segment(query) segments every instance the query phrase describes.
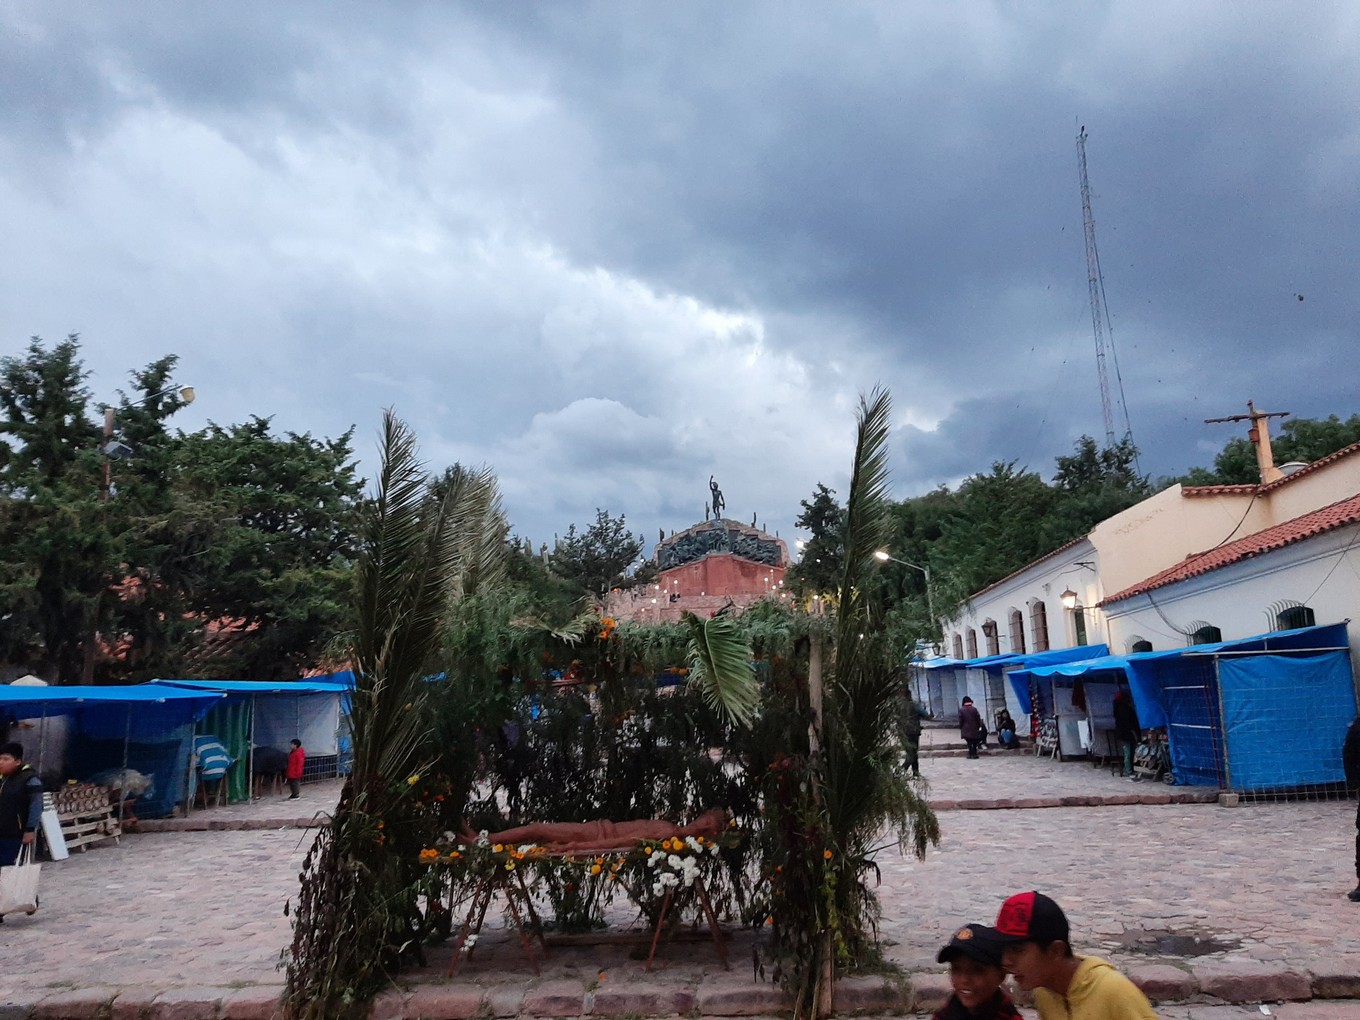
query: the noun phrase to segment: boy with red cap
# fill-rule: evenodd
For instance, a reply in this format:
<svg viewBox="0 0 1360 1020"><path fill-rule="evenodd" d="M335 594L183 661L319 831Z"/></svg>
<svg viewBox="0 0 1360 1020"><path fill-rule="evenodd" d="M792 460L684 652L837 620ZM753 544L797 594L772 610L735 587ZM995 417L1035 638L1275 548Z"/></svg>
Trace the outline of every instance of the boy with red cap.
<svg viewBox="0 0 1360 1020"><path fill-rule="evenodd" d="M1144 994L1109 962L1093 957L1078 957L1072 953L1068 920L1059 906L1047 896L1033 891L1012 895L1001 906L994 931L1003 945L1002 960L1005 969L1013 975L1021 988L1032 993L1041 1020L1158 1020Z"/></svg>
<svg viewBox="0 0 1360 1020"><path fill-rule="evenodd" d="M932 1020L1023 1020L1007 993L1000 987L1006 975L1001 963L1002 944L993 930L983 925L969 924L958 930L948 944L940 950L936 961L949 964L951 984L954 991L944 1008L934 1014Z"/></svg>

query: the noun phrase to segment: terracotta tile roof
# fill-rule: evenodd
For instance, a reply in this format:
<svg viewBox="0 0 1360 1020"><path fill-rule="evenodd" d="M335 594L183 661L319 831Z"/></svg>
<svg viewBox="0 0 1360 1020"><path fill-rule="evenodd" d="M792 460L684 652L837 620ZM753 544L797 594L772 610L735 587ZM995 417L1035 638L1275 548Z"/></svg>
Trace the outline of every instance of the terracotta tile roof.
<svg viewBox="0 0 1360 1020"><path fill-rule="evenodd" d="M1354 443L1317 460L1267 485L1261 487L1261 492L1268 492L1280 487L1294 480L1309 474L1327 465L1360 453L1360 443Z"/></svg>
<svg viewBox="0 0 1360 1020"><path fill-rule="evenodd" d="M1360 443L1354 443L1308 464L1266 485L1260 485L1255 483L1193 486L1182 486L1182 496L1191 498L1204 497L1219 495L1245 495L1269 493L1290 483L1338 461L1360 454Z"/></svg>
<svg viewBox="0 0 1360 1020"><path fill-rule="evenodd" d="M1106 605L1120 601L1266 553L1343 526L1360 522L1360 492L1350 497L1275 526L1201 553L1191 555L1184 560L1136 584L1105 598L1099 605Z"/></svg>
<svg viewBox="0 0 1360 1020"><path fill-rule="evenodd" d="M1225 484L1223 485L1183 486L1181 496L1190 498L1214 496L1219 495L1254 495L1260 486L1256 484Z"/></svg>

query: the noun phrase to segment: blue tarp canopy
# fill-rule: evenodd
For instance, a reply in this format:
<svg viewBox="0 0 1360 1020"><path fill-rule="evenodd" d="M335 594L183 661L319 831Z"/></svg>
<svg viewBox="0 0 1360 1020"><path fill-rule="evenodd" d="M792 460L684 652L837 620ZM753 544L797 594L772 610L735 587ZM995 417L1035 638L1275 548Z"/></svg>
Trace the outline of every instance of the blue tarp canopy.
<svg viewBox="0 0 1360 1020"><path fill-rule="evenodd" d="M1101 650L1097 654L1064 662L1026 663L1023 669L1011 672L1010 678L1024 710L1030 712L1029 677L1079 677L1098 673L1118 671L1128 680L1140 721L1145 728L1166 727L1169 718L1163 702L1160 678L1168 671L1179 669L1174 663L1182 658L1284 651L1347 648L1349 644L1346 624L1339 623L1272 632L1221 642L1122 655L1108 655L1104 646L1093 646L1088 651Z"/></svg>
<svg viewBox="0 0 1360 1020"><path fill-rule="evenodd" d="M1123 655L1099 655L1064 663L1032 665L1009 674L1025 710L1029 711L1029 678L1127 678L1142 728L1167 728L1174 774L1177 782L1195 785L1228 785L1237 790L1278 789L1341 781L1340 742L1356 710L1346 623L1276 631L1222 642ZM1321 758L1319 747L1334 748L1336 754Z"/></svg>
<svg viewBox="0 0 1360 1020"><path fill-rule="evenodd" d="M220 693L202 690L195 691L141 684L124 686L65 686L39 687L0 685L0 711L17 719L63 716L72 717L79 731L90 738L142 740L164 736L177 728L198 721L223 699Z"/></svg>
<svg viewBox="0 0 1360 1020"><path fill-rule="evenodd" d="M1105 655L1108 651L1108 647L1102 644L1027 653L1009 653L966 660L956 664L964 668L975 668L984 669L994 672L1001 672L1008 666L1016 665L1027 669L1037 666L1043 666L1096 656Z"/></svg>
<svg viewBox="0 0 1360 1020"><path fill-rule="evenodd" d="M320 678L314 679L309 678L295 681L272 682L241 680L196 680L158 679L150 681L147 686L163 687L196 691L209 691L236 697L256 695L284 695L301 696L311 694L344 694L352 691L352 685L334 682Z"/></svg>
<svg viewBox="0 0 1360 1020"><path fill-rule="evenodd" d="M909 665L915 668L930 670L959 667L964 665L964 660L955 659L950 657L938 657L926 660L910 660Z"/></svg>

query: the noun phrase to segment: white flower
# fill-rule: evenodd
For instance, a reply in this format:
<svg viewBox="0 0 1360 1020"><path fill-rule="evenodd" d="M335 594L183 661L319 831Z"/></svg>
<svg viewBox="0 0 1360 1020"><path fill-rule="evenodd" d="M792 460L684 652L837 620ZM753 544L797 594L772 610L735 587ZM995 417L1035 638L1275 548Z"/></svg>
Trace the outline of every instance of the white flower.
<svg viewBox="0 0 1360 1020"><path fill-rule="evenodd" d="M682 866L683 859L678 855L672 853L667 856L667 863L673 868L678 868Z"/></svg>
<svg viewBox="0 0 1360 1020"><path fill-rule="evenodd" d="M701 852L703 848L701 843L693 836L688 836L685 840L686 845L692 850L696 852Z"/></svg>
<svg viewBox="0 0 1360 1020"><path fill-rule="evenodd" d="M532 844L524 844L526 845L521 845L517 848L517 852L521 854L527 854L532 848Z"/></svg>
<svg viewBox="0 0 1360 1020"><path fill-rule="evenodd" d="M489 834L488 830L483 829L479 833L475 844L480 847L488 847L490 844Z"/></svg>
<svg viewBox="0 0 1360 1020"><path fill-rule="evenodd" d="M711 855L717 855L719 848L716 843L709 846L708 851Z"/></svg>

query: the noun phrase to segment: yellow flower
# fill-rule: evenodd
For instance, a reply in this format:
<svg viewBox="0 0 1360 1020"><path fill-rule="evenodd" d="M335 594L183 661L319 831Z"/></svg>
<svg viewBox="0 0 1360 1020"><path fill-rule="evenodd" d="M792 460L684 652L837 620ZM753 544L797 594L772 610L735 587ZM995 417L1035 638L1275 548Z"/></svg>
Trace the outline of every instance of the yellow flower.
<svg viewBox="0 0 1360 1020"><path fill-rule="evenodd" d="M596 863L591 865L590 870L590 875L597 875L601 873L602 869L600 864Z"/></svg>
<svg viewBox="0 0 1360 1020"><path fill-rule="evenodd" d="M420 778L419 774L412 774L406 781L408 786L414 786L418 782Z"/></svg>
<svg viewBox="0 0 1360 1020"><path fill-rule="evenodd" d="M650 856L653 852L652 847L648 846L644 848L644 854Z"/></svg>
<svg viewBox="0 0 1360 1020"><path fill-rule="evenodd" d="M507 860L505 864L505 870L510 871L514 871L516 866L513 860Z"/></svg>
<svg viewBox="0 0 1360 1020"><path fill-rule="evenodd" d="M492 848L494 853L502 853L504 848L502 844L498 843L494 844Z"/></svg>

